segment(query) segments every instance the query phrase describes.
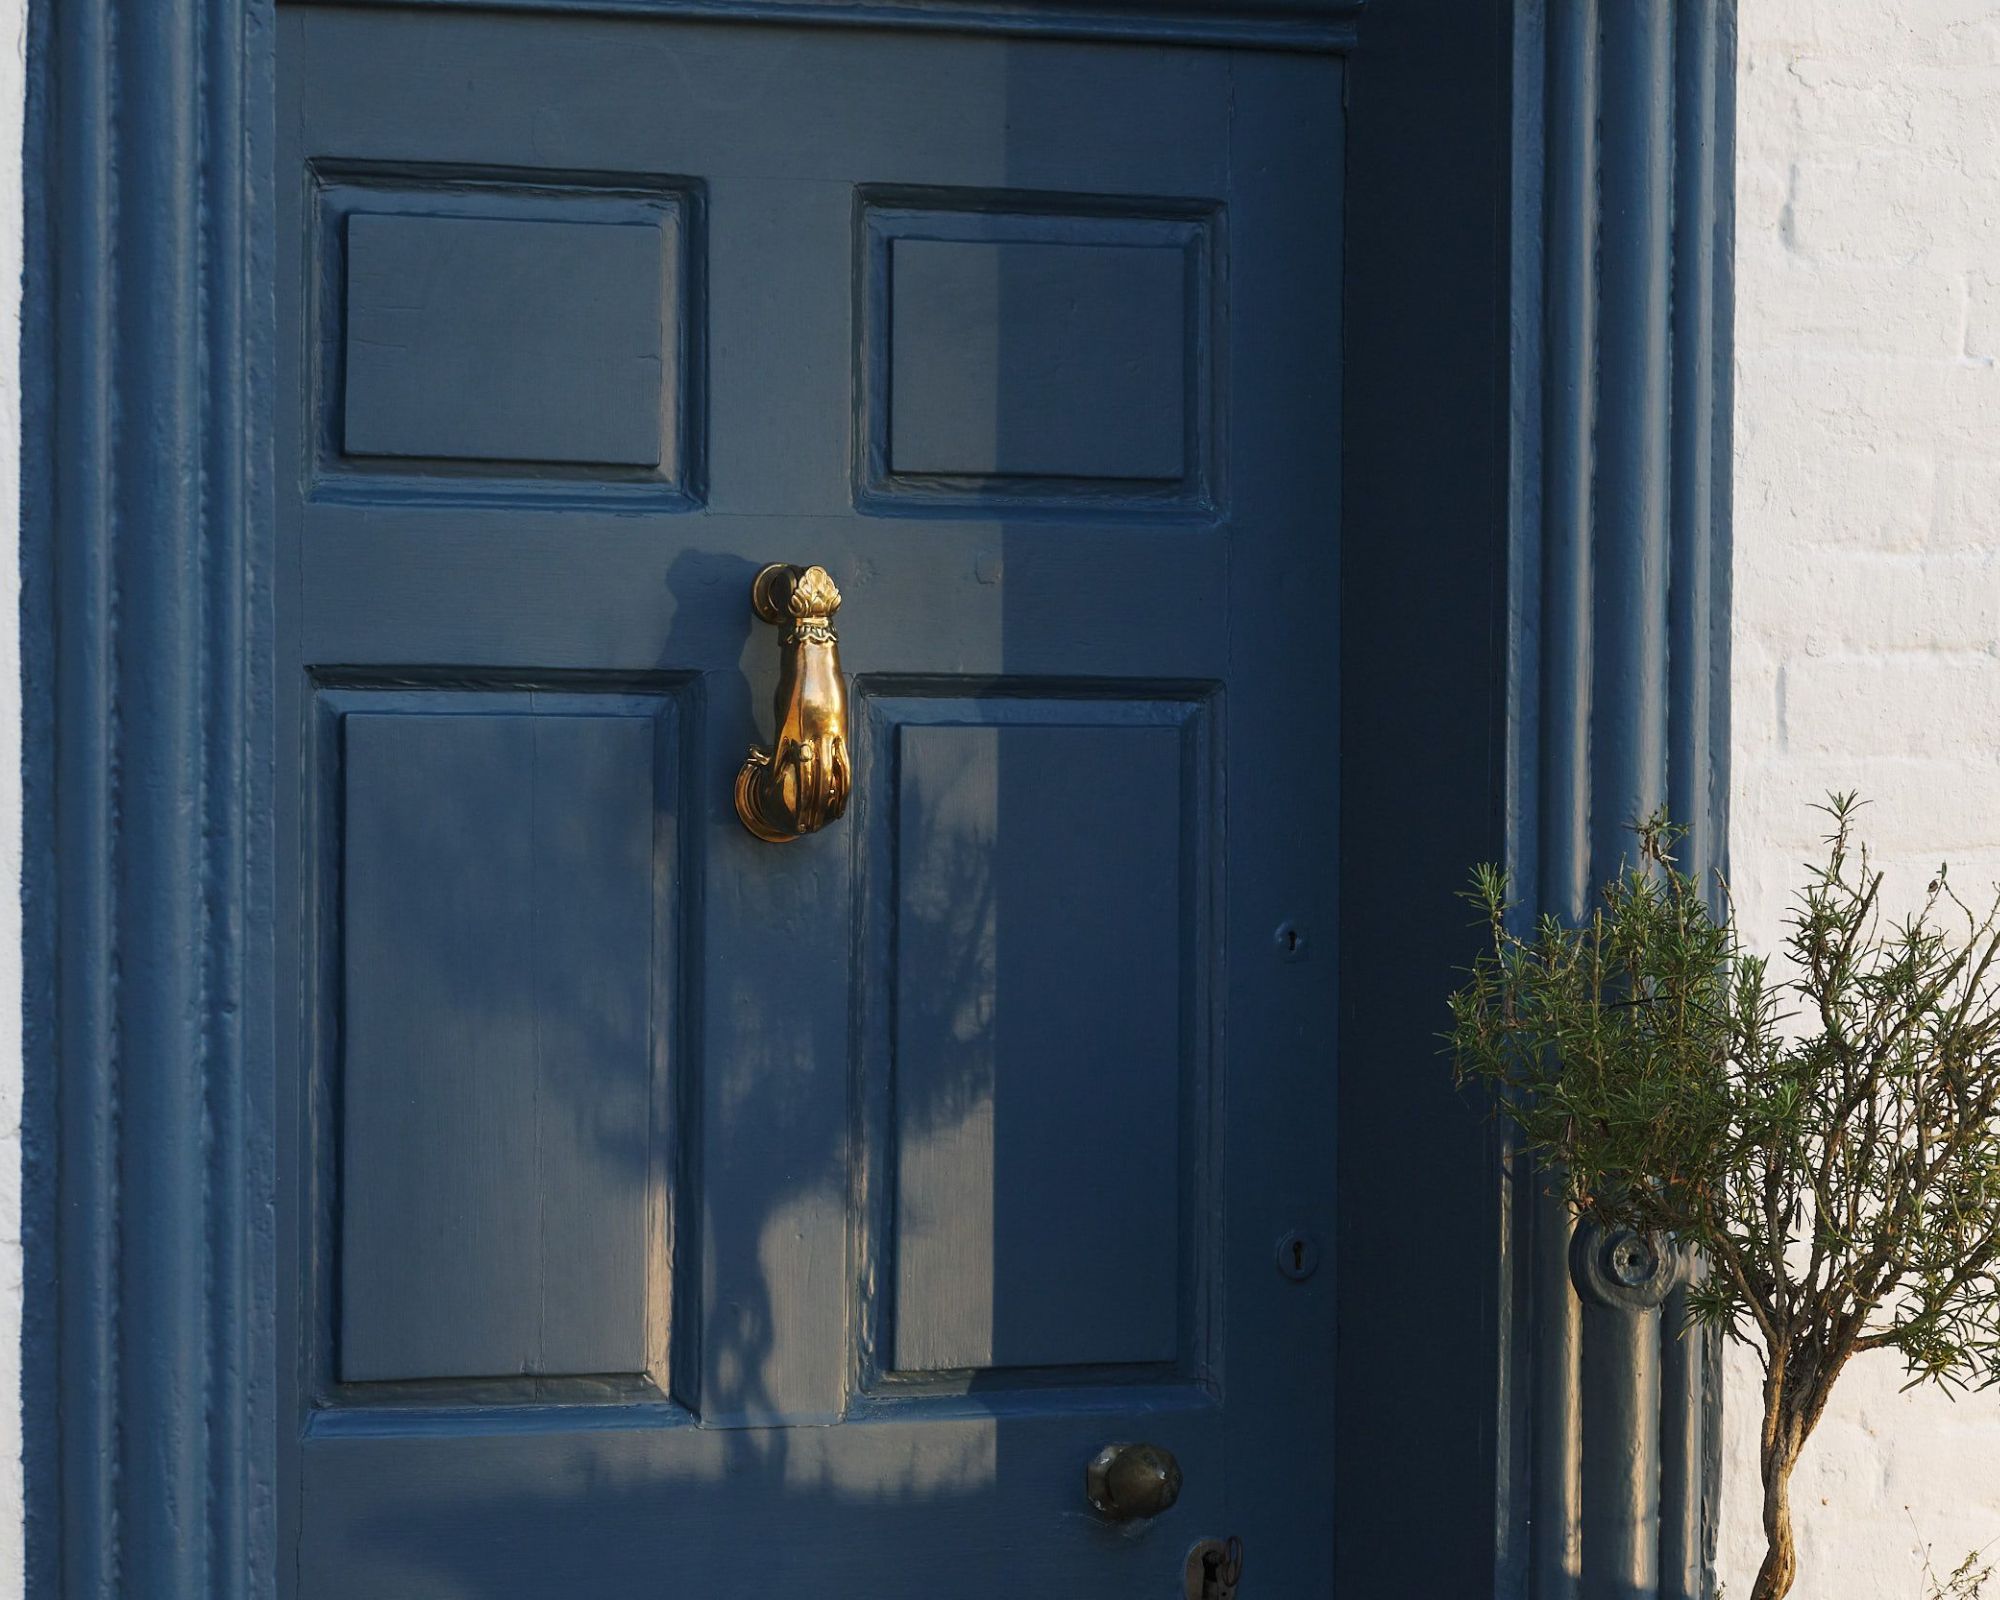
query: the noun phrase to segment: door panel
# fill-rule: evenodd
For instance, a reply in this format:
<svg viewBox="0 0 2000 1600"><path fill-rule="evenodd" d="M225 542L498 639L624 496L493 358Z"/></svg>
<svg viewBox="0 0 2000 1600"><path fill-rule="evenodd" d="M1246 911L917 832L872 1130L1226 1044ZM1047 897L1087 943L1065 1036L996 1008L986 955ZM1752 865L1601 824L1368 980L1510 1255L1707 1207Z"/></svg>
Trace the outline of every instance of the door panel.
<svg viewBox="0 0 2000 1600"><path fill-rule="evenodd" d="M554 182L548 173L325 161L312 162L306 241L314 251L308 283L316 343L305 379L310 386L306 466L315 502L424 495L456 504L499 500L603 508L634 500L673 509L696 494L696 413L701 355L695 311L702 263L690 245L699 225L700 189L635 175L583 175Z"/></svg>
<svg viewBox="0 0 2000 1600"><path fill-rule="evenodd" d="M643 226L387 215L356 210L346 221L343 387L340 446L342 455L618 465L653 468L661 463L663 371L671 362L662 310L663 253L657 230ZM491 337L501 325L516 331L506 342Z"/></svg>
<svg viewBox="0 0 2000 1600"><path fill-rule="evenodd" d="M295 1596L679 1593L726 1597L1171 1596L1196 1539L1241 1534L1256 1584L1304 1600L1330 1592L1332 1271L1296 1283L1273 1260L1288 1231L1331 1242L1333 859L1340 74L1334 57L876 31L314 5L281 12L281 645L286 672L281 966L300 974L298 1030L284 1041L287 1438L281 1506ZM823 833L774 847L742 829L729 798L746 746L768 739L776 643L747 600L766 561L819 562L842 588L841 648L853 680L854 806ZM1085 1505L1082 1467L1103 1443L1138 1438L1172 1448L1186 1475L1180 1503L1152 1523L1114 1528Z"/></svg>
<svg viewBox="0 0 2000 1600"><path fill-rule="evenodd" d="M655 881L657 719L643 707L627 714L385 712L357 707L341 716L343 786L338 1369L342 1381L646 1372L649 1365L648 1287L664 1275L651 1250Z"/></svg>
<svg viewBox="0 0 2000 1600"><path fill-rule="evenodd" d="M1154 516L1173 505L1208 514L1214 451L1214 386L1220 350L1214 284L1220 261L1214 208L1112 198L987 196L877 188L863 192L859 373L865 397L862 503L880 511L919 506L1142 504Z"/></svg>
<svg viewBox="0 0 2000 1600"><path fill-rule="evenodd" d="M894 1007L895 1368L912 1372L1168 1362L1175 1358L1180 1188L1182 878L1178 731L1173 727L905 725L897 744ZM1076 816L1069 797L1129 785L1165 799L1157 817Z"/></svg>

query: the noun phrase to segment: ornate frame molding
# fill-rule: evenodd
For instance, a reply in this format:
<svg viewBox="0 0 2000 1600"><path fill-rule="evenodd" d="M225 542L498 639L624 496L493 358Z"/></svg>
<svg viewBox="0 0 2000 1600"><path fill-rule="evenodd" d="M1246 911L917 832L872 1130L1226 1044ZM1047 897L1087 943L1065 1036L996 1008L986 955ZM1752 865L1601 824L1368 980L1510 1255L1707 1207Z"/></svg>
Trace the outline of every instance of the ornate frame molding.
<svg viewBox="0 0 2000 1600"><path fill-rule="evenodd" d="M1735 0L1535 0L1516 16L1515 455L1508 855L1515 883L1532 886L1535 908L1577 918L1626 853L1629 823L1663 802L1692 829L1689 865L1705 875L1724 866L1727 834L1734 69ZM1523 1170L1513 1175L1517 1346L1510 1354L1513 1512L1500 1541L1503 1589L1536 1600L1697 1600L1712 1593L1721 1394L1717 1341L1677 1335L1689 1262L1652 1257L1625 1270L1613 1255L1628 1242L1575 1233L1562 1209Z"/></svg>
<svg viewBox="0 0 2000 1600"><path fill-rule="evenodd" d="M269 594L262 530L269 526L269 0L37 0L30 13L29 207L24 355L23 633L26 784L25 1412L31 1594L248 1596L271 1571L269 1454L273 1299L269 1154Z"/></svg>

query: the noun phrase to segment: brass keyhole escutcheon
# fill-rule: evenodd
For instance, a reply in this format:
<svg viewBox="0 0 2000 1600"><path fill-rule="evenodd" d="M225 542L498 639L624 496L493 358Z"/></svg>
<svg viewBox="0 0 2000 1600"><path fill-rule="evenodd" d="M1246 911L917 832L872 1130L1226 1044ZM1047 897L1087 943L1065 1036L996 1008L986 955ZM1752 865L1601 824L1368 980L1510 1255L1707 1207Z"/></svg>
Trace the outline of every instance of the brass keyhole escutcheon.
<svg viewBox="0 0 2000 1600"><path fill-rule="evenodd" d="M767 842L786 842L815 831L842 816L850 795L847 693L831 618L841 603L841 594L824 568L770 564L753 579L751 601L758 618L779 627L780 668L775 698L775 740L769 749L753 746L737 777L734 797L737 814L751 834Z"/></svg>

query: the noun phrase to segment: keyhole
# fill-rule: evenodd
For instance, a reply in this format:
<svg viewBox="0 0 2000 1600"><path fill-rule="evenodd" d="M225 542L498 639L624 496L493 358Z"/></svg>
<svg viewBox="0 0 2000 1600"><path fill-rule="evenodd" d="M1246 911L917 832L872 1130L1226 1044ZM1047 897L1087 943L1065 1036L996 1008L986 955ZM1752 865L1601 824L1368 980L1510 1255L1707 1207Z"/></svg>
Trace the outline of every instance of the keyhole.
<svg viewBox="0 0 2000 1600"><path fill-rule="evenodd" d="M1281 959L1289 962L1302 960L1307 951L1308 943L1307 937L1295 922L1288 920L1279 925L1274 934L1274 945Z"/></svg>
<svg viewBox="0 0 2000 1600"><path fill-rule="evenodd" d="M1312 1236L1302 1230L1292 1230L1277 1242L1274 1264L1281 1275L1292 1281L1303 1281L1314 1275L1318 1262L1318 1248Z"/></svg>
<svg viewBox="0 0 2000 1600"><path fill-rule="evenodd" d="M1302 1273L1304 1266L1305 1246L1303 1240L1295 1238L1292 1242L1293 1271Z"/></svg>
<svg viewBox="0 0 2000 1600"><path fill-rule="evenodd" d="M1216 1539L1204 1539L1189 1550L1184 1570L1183 1593L1187 1600L1219 1600L1233 1594L1240 1567L1240 1548L1233 1539L1227 1543Z"/></svg>

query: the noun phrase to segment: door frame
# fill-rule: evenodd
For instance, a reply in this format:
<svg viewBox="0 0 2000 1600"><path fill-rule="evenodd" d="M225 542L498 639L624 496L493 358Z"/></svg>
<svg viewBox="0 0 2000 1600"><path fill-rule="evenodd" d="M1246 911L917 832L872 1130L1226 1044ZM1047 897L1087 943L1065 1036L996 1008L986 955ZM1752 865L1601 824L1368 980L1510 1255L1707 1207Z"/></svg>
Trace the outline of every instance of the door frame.
<svg viewBox="0 0 2000 1600"><path fill-rule="evenodd" d="M1506 858L1540 903L1564 910L1615 855L1625 815L1668 798L1720 862L1726 812L1732 0L1512 0L1260 0L485 0L485 5L1340 51L1348 57L1342 553L1318 579L1341 597L1341 925L1307 932L1344 1066L1328 1156L1339 1170L1337 1510L1327 1524L1340 1594L1695 1595L1711 1585L1717 1380L1712 1345L1663 1338L1657 1311L1605 1297L1560 1218L1512 1177L1505 1139L1450 1089L1435 1050L1442 986L1470 948L1451 896L1471 860ZM273 1233L272 558L274 0L30 0L22 539L25 811L24 1410L30 1596L170 1595L235 1600L274 1594L276 1240Z"/></svg>

